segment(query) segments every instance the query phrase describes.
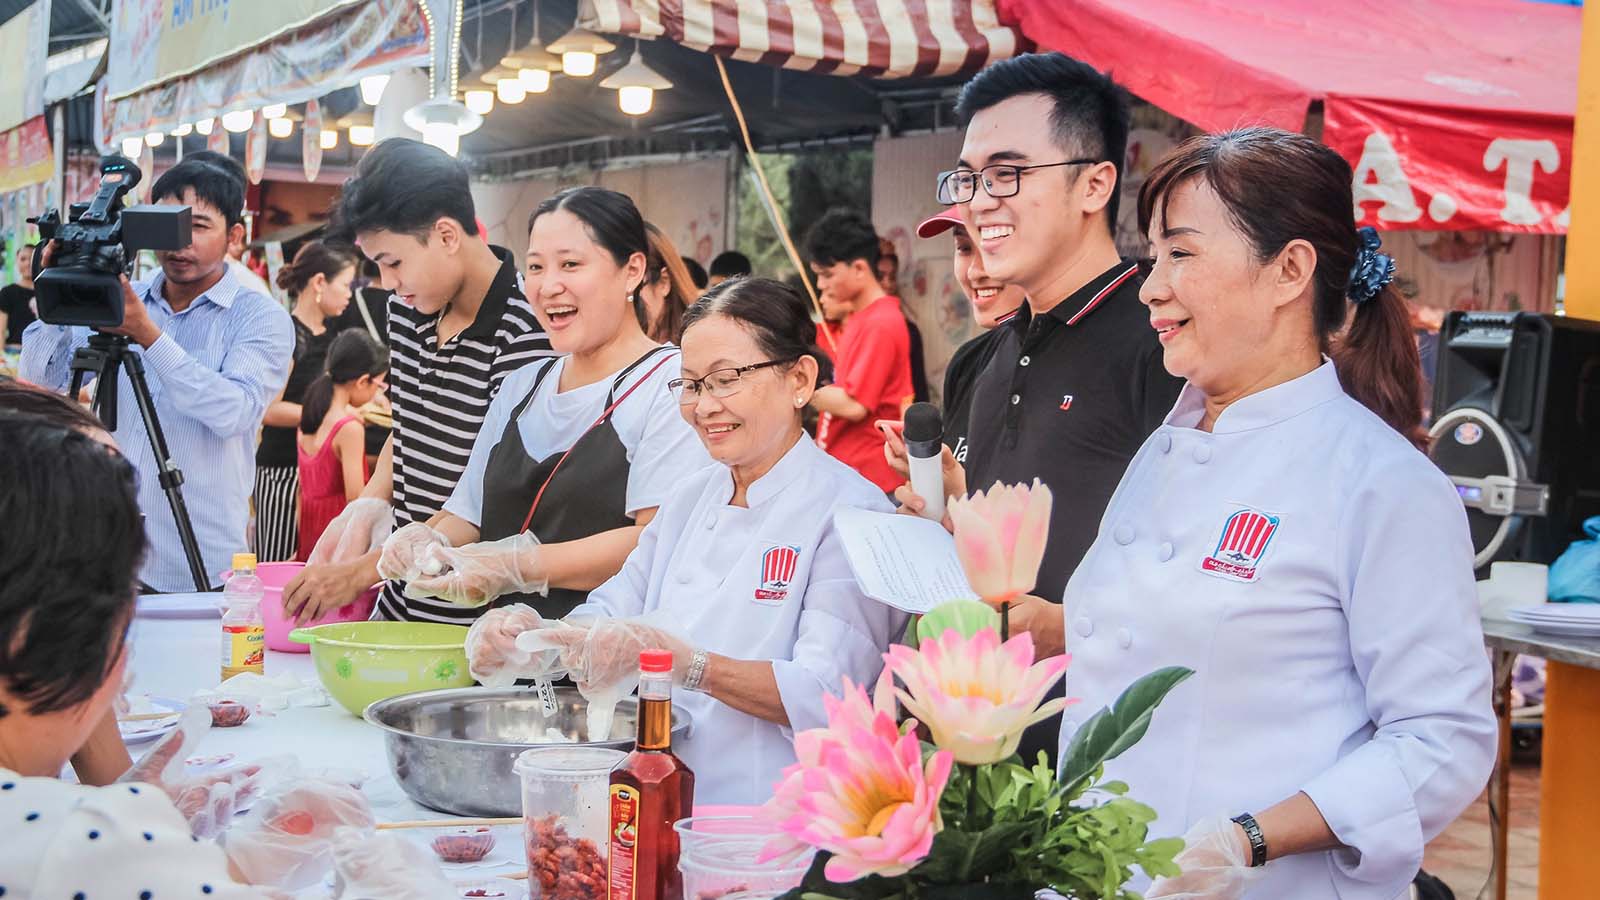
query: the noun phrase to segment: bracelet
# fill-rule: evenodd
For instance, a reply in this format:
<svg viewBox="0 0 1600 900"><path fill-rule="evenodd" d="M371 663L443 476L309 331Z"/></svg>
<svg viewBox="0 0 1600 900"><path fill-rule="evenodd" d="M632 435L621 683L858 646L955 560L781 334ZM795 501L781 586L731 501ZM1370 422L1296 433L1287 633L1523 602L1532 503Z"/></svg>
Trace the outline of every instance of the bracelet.
<svg viewBox="0 0 1600 900"><path fill-rule="evenodd" d="M1231 821L1239 825L1245 832L1250 843L1251 859L1249 864L1251 868L1264 866L1267 861L1267 849L1265 839L1257 821L1251 814L1245 813L1232 818Z"/></svg>
<svg viewBox="0 0 1600 900"><path fill-rule="evenodd" d="M704 650L694 650L682 686L686 691L698 692L704 677L709 658L709 654Z"/></svg>

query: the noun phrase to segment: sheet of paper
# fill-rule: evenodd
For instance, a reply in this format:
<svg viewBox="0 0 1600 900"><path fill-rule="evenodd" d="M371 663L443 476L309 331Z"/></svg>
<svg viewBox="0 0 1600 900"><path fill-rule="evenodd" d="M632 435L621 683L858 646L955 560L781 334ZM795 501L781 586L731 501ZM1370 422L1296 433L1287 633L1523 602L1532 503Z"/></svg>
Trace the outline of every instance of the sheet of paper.
<svg viewBox="0 0 1600 900"><path fill-rule="evenodd" d="M842 508L835 514L835 525L842 539L851 567L863 592L874 599L909 613L922 614L943 603L954 600L977 599L963 572L953 538L938 523L913 516L873 512L854 508Z"/></svg>

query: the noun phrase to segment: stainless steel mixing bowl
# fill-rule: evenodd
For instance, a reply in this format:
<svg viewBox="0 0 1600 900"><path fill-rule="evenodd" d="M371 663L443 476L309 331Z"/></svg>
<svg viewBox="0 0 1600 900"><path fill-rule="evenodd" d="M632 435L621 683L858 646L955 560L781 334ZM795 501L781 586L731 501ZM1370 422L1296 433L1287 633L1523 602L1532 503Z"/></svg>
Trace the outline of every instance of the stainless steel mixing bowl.
<svg viewBox="0 0 1600 900"><path fill-rule="evenodd" d="M548 718L535 691L524 689L462 688L413 693L375 702L365 710L364 720L384 730L388 757L395 779L410 797L426 807L462 816L521 816L521 784L512 767L518 755L531 747L553 745L544 738L548 729L557 729L574 744L632 750L636 731L637 700L628 697L617 706L612 733L621 739L589 742L587 731L587 703L573 687L555 688L557 712ZM691 724L688 712L674 704L672 737L681 740Z"/></svg>

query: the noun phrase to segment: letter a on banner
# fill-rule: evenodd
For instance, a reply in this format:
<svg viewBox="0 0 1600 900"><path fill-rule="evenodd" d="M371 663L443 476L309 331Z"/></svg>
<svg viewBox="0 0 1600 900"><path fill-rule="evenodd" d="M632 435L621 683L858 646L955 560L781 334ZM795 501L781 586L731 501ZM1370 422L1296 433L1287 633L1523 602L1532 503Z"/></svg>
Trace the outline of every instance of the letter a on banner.
<svg viewBox="0 0 1600 900"><path fill-rule="evenodd" d="M1353 180L1353 193L1355 205L1355 219L1363 219L1362 202L1378 201L1383 204L1377 212L1378 219L1390 222L1403 223L1417 221L1422 215L1422 209L1416 204L1412 188L1401 167L1399 155L1389 138L1379 131L1374 131L1366 139L1361 156L1355 168Z"/></svg>
<svg viewBox="0 0 1600 900"><path fill-rule="evenodd" d="M302 148L304 173L308 182L314 182L320 170L323 153L321 142L321 133L323 129L323 115L319 102L315 99L307 100L302 128Z"/></svg>

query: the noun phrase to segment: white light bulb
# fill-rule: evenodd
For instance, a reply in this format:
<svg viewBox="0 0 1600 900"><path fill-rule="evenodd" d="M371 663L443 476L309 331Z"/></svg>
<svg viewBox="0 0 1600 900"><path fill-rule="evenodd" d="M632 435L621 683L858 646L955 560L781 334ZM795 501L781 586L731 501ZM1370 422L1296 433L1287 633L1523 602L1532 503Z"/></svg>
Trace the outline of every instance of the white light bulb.
<svg viewBox="0 0 1600 900"><path fill-rule="evenodd" d="M214 120L211 118L199 119L195 124L195 129L198 134L204 136L209 136L214 128Z"/></svg>
<svg viewBox="0 0 1600 900"><path fill-rule="evenodd" d="M137 159L140 155L142 151L144 142L141 137L135 136L122 139L121 144L122 155L130 159Z"/></svg>
<svg viewBox="0 0 1600 900"><path fill-rule="evenodd" d="M597 58L595 54L587 51L570 51L562 54L562 71L569 76L578 77L587 77L593 75L596 70Z"/></svg>
<svg viewBox="0 0 1600 900"><path fill-rule="evenodd" d="M294 122L287 118L275 118L268 120L268 131L273 138L282 139L290 137L293 132Z"/></svg>
<svg viewBox="0 0 1600 900"><path fill-rule="evenodd" d="M144 140L147 145L153 148L159 146L163 143L165 136L164 132L155 131L145 134Z"/></svg>
<svg viewBox="0 0 1600 900"><path fill-rule="evenodd" d="M550 72L545 69L521 69L518 73L519 80L527 93L542 93L548 91L550 84Z"/></svg>
<svg viewBox="0 0 1600 900"><path fill-rule="evenodd" d="M377 105L390 79L388 74L371 75L361 78L359 82L359 90L363 102L368 105Z"/></svg>
<svg viewBox="0 0 1600 900"><path fill-rule="evenodd" d="M493 109L495 98L494 92L486 90L467 90L464 95L464 104L471 111L479 115L486 115Z"/></svg>
<svg viewBox="0 0 1600 900"><path fill-rule="evenodd" d="M653 89L649 87L635 86L624 86L619 89L619 106L622 112L629 115L639 116L649 112L653 105Z"/></svg>
<svg viewBox="0 0 1600 900"><path fill-rule="evenodd" d="M194 131L194 126L190 123L184 123L171 130L171 134L175 137L186 137Z"/></svg>
<svg viewBox="0 0 1600 900"><path fill-rule="evenodd" d="M443 123L426 123L423 128L423 141L442 150L452 157L458 156L460 136L456 126L452 123Z"/></svg>
<svg viewBox="0 0 1600 900"><path fill-rule="evenodd" d="M369 146L375 142L375 127L368 125L350 125L348 131L349 142L353 146Z"/></svg>
<svg viewBox="0 0 1600 900"><path fill-rule="evenodd" d="M519 80L515 78L505 78L498 81L496 93L500 102L511 104L520 103L526 96L526 91Z"/></svg>
<svg viewBox="0 0 1600 900"><path fill-rule="evenodd" d="M278 103L264 106L260 111L262 117L269 120L281 118L287 115L287 104Z"/></svg>
<svg viewBox="0 0 1600 900"><path fill-rule="evenodd" d="M334 129L323 129L320 134L319 139L320 145L323 150L330 150L336 148L338 144L339 132Z"/></svg>
<svg viewBox="0 0 1600 900"><path fill-rule="evenodd" d="M248 108L240 110L234 110L224 113L222 117L222 125L225 130L234 133L243 133L250 129L254 121L254 112Z"/></svg>

